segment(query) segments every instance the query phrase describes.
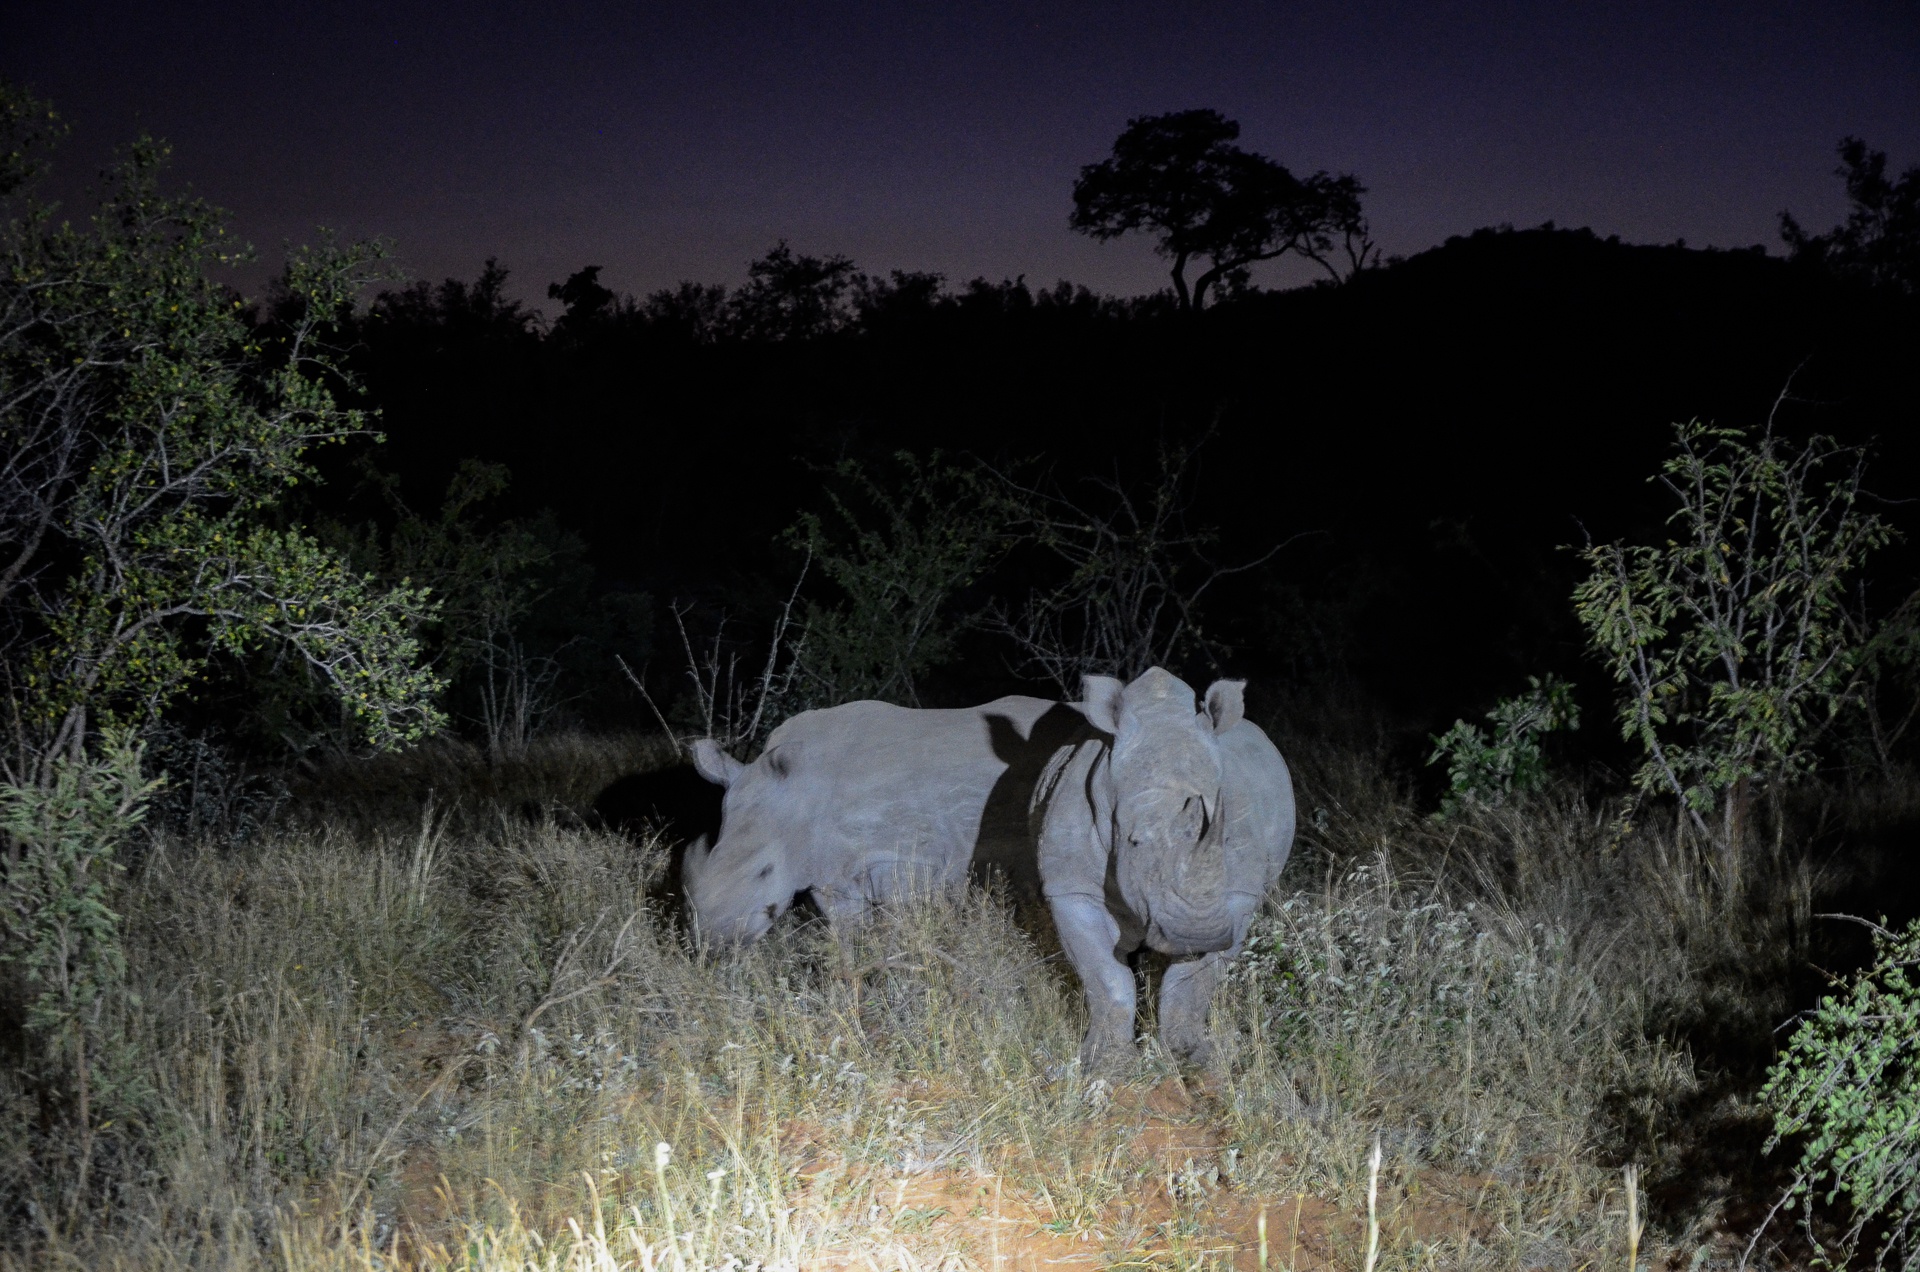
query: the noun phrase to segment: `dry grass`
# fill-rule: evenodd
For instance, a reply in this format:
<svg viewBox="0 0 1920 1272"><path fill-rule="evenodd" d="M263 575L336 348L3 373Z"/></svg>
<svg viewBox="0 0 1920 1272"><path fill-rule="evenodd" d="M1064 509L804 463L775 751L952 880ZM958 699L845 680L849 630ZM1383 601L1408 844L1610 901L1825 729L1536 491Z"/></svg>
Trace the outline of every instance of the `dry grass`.
<svg viewBox="0 0 1920 1272"><path fill-rule="evenodd" d="M294 822L322 830L350 829L365 833L417 822L426 808L460 828L482 827L504 815L530 821L558 813L564 821L586 815L600 793L620 777L655 770L675 760L674 746L660 734L628 734L565 734L541 738L523 749L501 755L452 736L433 739L399 755L348 756L321 760L304 768L291 785L289 815Z"/></svg>
<svg viewBox="0 0 1920 1272"><path fill-rule="evenodd" d="M507 817L420 820L418 791L387 773L330 777L334 810L248 846L167 845L151 853L120 896L136 993L113 1024L127 1119L105 1129L94 1174L112 1182L85 1208L70 1204L21 1090L4 1091L12 1149L0 1167L13 1222L3 1266L580 1268L847 1267L1255 1266L1263 1221L1273 1267L1361 1267L1368 1151L1382 1139L1379 1268L1617 1266L1627 1247L1621 1165L1677 1171L1672 1117L1700 1083L1672 1025L1714 991L1717 964L1755 939L1760 918L1732 919L1703 867L1649 833L1612 845L1606 813L1567 793L1465 824L1435 828L1360 750L1302 773L1304 845L1215 1011L1221 1054L1211 1074L1180 1074L1150 1046L1127 1082L1087 1084L1073 1062L1082 1023L1077 988L1042 923L1023 929L1000 900L978 891L905 905L852 932L796 921L739 956L704 956L652 900L665 851L572 825ZM581 745L459 787L475 809L487 791L561 807L636 758L618 747ZM1715 1216L1696 1202L1653 1218L1643 1258L1698 1246ZM441 753L411 761L436 790L453 790L466 760Z"/></svg>

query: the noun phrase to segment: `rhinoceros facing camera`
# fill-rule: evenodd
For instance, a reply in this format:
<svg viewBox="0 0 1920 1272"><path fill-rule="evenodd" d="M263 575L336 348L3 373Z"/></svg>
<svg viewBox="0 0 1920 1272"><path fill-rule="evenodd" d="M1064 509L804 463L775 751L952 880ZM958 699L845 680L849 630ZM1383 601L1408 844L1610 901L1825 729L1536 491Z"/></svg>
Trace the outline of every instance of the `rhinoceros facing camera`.
<svg viewBox="0 0 1920 1272"><path fill-rule="evenodd" d="M1086 677L1081 707L1098 735L1060 753L1036 792L1034 805L1039 874L1063 945L1084 986L1090 1021L1081 1056L1084 1071L1098 1070L1132 1054L1136 989L1126 956L1144 945L1173 959L1162 981L1158 1015L1163 1043L1175 1054L1201 1064L1211 1055L1205 1015L1228 962L1239 953L1254 914L1283 869L1294 838L1295 812L1290 773L1265 732L1244 718L1243 681L1216 681L1199 705L1191 687L1161 668L1152 668L1128 685L1107 677Z"/></svg>

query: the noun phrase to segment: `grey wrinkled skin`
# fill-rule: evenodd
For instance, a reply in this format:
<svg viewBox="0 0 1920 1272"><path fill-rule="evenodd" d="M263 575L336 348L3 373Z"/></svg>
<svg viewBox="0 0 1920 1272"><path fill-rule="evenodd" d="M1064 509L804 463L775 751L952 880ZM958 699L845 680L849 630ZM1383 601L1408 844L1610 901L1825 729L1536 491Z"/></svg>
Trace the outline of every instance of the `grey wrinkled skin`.
<svg viewBox="0 0 1920 1272"><path fill-rule="evenodd" d="M860 918L872 906L912 892L957 886L972 869L996 868L1037 891L1029 812L1032 790L1049 760L1068 744L1092 733L1083 716L1072 706L1029 697L1006 697L978 707L953 710L909 709L868 700L799 714L776 728L759 759L744 765L707 738L694 744L694 765L703 776L725 788L721 829L711 851L699 840L688 848L683 871L688 903L699 933L720 945L751 941L764 933L804 890L834 923Z"/></svg>
<svg viewBox="0 0 1920 1272"><path fill-rule="evenodd" d="M1133 1054L1136 982L1125 958L1144 945L1172 959L1162 983L1159 1013L1162 1042L1175 1055L1203 1065L1212 1055L1205 1017L1227 963L1240 952L1254 913L1284 867L1295 833L1295 807L1290 775L1279 752L1261 729L1244 719L1243 681L1216 681L1200 705L1192 688L1165 670L1153 667L1129 685L1108 677L1087 676L1081 710L1097 733L1058 752L1034 791L1039 876L1064 949L1082 981L1091 1022L1080 1053L1084 1072L1110 1068Z"/></svg>

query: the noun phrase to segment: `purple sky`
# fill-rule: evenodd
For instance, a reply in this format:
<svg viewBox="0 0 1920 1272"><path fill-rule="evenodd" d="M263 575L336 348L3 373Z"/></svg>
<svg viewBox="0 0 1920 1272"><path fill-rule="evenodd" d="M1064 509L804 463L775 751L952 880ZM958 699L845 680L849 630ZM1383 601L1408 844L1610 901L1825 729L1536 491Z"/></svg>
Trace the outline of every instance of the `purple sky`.
<svg viewBox="0 0 1920 1272"><path fill-rule="evenodd" d="M1634 241L1773 246L1783 206L1823 229L1842 213L1832 147L1843 134L1860 134L1902 167L1920 162L1920 5L1911 0L1704 4L1175 2L579 4L112 4L67 0L14 8L0 50L0 73L47 95L76 127L62 166L90 176L114 145L144 127L175 143L178 174L234 214L238 230L270 255L317 224L392 237L415 274L470 277L497 254L527 295L589 262L618 290L642 292L685 278L732 282L780 236L805 253L845 252L866 268L1073 280L1124 294L1161 287L1165 273L1144 239L1097 245L1066 230L1072 180L1134 115L1211 105L1244 124L1242 143L1299 170L1354 171L1371 189L1367 207L1387 251L1408 254L1484 224L1587 226Z"/></svg>

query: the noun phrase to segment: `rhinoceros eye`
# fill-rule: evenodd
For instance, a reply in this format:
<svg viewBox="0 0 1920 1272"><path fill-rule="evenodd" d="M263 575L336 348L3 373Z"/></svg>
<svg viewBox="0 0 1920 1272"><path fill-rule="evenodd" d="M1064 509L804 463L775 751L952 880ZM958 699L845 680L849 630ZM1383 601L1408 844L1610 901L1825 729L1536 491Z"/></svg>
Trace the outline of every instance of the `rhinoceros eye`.
<svg viewBox="0 0 1920 1272"><path fill-rule="evenodd" d="M765 879L769 877L773 869L773 865L770 863L762 867L755 878L761 879Z"/></svg>

